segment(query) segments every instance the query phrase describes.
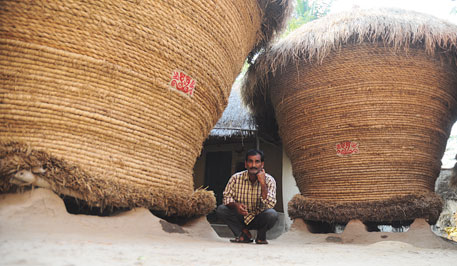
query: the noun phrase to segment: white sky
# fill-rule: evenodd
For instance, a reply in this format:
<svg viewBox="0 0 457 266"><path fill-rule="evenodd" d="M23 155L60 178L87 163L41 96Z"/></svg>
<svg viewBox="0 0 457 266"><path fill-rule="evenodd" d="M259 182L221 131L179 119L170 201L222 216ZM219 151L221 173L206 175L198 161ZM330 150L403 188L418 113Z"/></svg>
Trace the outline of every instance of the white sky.
<svg viewBox="0 0 457 266"><path fill-rule="evenodd" d="M354 6L358 6L362 8L388 7L399 8L416 11L433 15L439 18L447 20L457 24L457 14L450 15L452 8L457 6L457 1L445 0L334 0L331 11L330 13L342 11L349 10Z"/></svg>

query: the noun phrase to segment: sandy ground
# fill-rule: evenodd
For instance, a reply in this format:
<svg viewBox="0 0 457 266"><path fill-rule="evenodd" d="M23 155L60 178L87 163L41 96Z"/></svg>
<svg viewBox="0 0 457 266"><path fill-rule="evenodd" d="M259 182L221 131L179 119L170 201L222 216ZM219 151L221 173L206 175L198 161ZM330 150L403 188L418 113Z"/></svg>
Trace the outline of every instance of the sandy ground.
<svg viewBox="0 0 457 266"><path fill-rule="evenodd" d="M371 265L457 265L457 245L434 235L427 224L422 220L417 220L407 233L367 233L359 221L350 222L342 234L310 234L303 223L297 220L290 230L275 240L270 240L270 245L242 244L232 244L225 238L219 238L204 218L199 218L182 227L168 223L152 215L148 210L139 208L117 216L105 217L67 214L62 200L56 194L44 189L37 189L23 194L0 195L0 265Z"/></svg>

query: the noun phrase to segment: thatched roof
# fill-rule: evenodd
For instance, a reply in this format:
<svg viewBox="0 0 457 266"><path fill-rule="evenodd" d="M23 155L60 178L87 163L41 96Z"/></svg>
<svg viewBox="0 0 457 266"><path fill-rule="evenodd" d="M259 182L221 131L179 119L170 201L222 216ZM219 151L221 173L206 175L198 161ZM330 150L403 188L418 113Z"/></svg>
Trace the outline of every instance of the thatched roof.
<svg viewBox="0 0 457 266"><path fill-rule="evenodd" d="M228 105L224 111L222 116L211 131L210 134L210 138L220 138L243 137L247 137L255 135L256 129L255 121L252 115L247 108L247 107L242 104L240 92L241 79L237 79L232 87L231 93L229 97Z"/></svg>
<svg viewBox="0 0 457 266"><path fill-rule="evenodd" d="M238 78L233 85L227 106L222 116L214 127L210 133L209 138L218 138L247 137L254 136L257 129L252 115L246 107L242 103L240 90L241 82ZM261 29L261 36L260 40L248 56L248 60L249 62L256 53L267 45L280 34L285 27L294 7L294 0L258 0L259 6L263 13Z"/></svg>
<svg viewBox="0 0 457 266"><path fill-rule="evenodd" d="M417 12L394 9L375 9L365 10L355 9L350 11L332 15L328 15L320 19L308 23L296 30L287 37L271 45L261 54L257 58L254 63L249 69L242 88L243 101L253 112L260 127L267 120L274 119L269 101L268 90L269 80L281 71L285 65L303 60L311 64L321 63L323 59L333 51L337 50L346 44L367 42L383 44L387 47L406 50L410 47L422 47L429 54L439 53L444 58L449 58L455 61L457 50L457 25L435 17Z"/></svg>
<svg viewBox="0 0 457 266"><path fill-rule="evenodd" d="M254 54L265 46L279 34L286 25L287 21L291 14L294 8L293 3L296 1L290 0L258 0L259 7L260 7L263 13L263 16L261 24L261 36L260 40L252 51L249 57L251 58Z"/></svg>

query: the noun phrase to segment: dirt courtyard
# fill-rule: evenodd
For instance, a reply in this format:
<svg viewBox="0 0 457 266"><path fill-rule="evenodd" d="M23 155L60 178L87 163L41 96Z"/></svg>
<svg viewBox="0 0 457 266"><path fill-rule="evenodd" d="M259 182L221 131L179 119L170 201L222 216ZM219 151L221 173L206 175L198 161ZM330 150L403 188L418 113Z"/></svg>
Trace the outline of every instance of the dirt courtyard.
<svg viewBox="0 0 457 266"><path fill-rule="evenodd" d="M232 244L225 238L218 237L204 217L197 219L182 227L164 221L154 216L146 209L139 208L116 216L106 217L67 214L63 201L51 191L43 189L36 189L25 193L0 195L0 265L371 265L455 265L457 261L457 244L442 239L434 235L427 224L422 220L417 220L406 233L369 233L363 230L361 223L356 221L350 223L342 234L310 234L302 222L296 220L290 231L271 241L269 245L243 244Z"/></svg>

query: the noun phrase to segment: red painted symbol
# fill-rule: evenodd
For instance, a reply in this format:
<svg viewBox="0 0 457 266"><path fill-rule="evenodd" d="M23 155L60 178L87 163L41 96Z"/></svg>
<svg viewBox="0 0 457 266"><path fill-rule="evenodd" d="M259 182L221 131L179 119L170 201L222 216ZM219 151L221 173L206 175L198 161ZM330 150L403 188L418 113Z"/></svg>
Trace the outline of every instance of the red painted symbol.
<svg viewBox="0 0 457 266"><path fill-rule="evenodd" d="M336 146L337 155L340 156L346 156L359 153L359 143L354 141L342 141L344 142L337 143Z"/></svg>
<svg viewBox="0 0 457 266"><path fill-rule="evenodd" d="M191 96L193 95L196 83L196 81L182 71L173 71L172 76L172 78L170 82L170 86Z"/></svg>

